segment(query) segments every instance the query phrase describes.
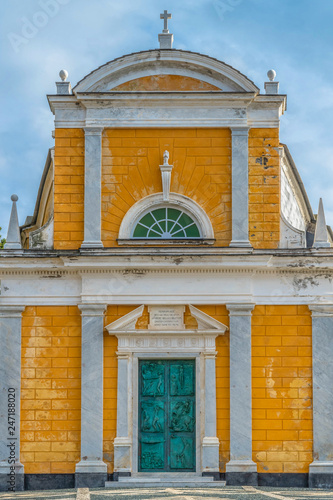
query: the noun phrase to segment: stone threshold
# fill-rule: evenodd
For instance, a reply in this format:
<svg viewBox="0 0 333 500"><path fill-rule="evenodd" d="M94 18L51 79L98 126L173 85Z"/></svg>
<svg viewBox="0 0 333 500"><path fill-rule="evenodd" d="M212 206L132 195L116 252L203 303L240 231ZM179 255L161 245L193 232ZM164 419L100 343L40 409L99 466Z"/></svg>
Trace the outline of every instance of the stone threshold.
<svg viewBox="0 0 333 500"><path fill-rule="evenodd" d="M160 473L156 474L144 473L136 473L131 476L120 476L118 481L106 482L104 487L113 489L118 488L124 489L129 488L163 487L182 487L190 488L202 486L207 488L216 487L222 487L226 485L226 481L215 481L213 476L202 476L195 473Z"/></svg>

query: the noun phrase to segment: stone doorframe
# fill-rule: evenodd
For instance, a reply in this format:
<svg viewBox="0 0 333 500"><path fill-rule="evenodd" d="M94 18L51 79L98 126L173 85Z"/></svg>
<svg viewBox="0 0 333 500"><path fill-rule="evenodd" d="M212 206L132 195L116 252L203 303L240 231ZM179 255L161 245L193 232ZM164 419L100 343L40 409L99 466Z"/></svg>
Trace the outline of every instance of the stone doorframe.
<svg viewBox="0 0 333 500"><path fill-rule="evenodd" d="M118 342L117 430L117 436L114 441L114 470L117 476L123 475L127 476L138 473L138 393L139 359L196 359L196 472L200 475L219 475L219 441L216 435L216 373L215 369L216 351L215 341L217 336L224 334L228 330L226 326L192 306L189 306L191 314L198 322L198 326L196 330L185 329L183 319L178 323L171 319L170 323L176 327L164 325L159 327L151 322L148 329L135 329L136 320L143 314L144 306L140 307L106 327L109 334L117 336ZM150 318L155 309L175 311L178 320L184 316L185 306L153 306L149 308Z"/></svg>

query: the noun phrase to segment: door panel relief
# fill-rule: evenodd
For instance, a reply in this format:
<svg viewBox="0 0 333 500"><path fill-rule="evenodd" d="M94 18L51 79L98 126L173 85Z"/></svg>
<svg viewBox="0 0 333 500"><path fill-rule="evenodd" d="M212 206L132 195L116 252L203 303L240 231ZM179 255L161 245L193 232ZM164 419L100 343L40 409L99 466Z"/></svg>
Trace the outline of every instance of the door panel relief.
<svg viewBox="0 0 333 500"><path fill-rule="evenodd" d="M155 361L141 360L139 367L139 470L152 472L165 471L195 471L195 360L171 360Z"/></svg>

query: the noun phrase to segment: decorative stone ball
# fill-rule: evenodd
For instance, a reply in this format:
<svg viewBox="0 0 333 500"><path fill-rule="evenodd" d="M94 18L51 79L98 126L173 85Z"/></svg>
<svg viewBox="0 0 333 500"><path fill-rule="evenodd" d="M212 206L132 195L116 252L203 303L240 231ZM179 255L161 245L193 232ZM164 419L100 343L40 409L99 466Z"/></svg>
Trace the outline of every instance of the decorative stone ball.
<svg viewBox="0 0 333 500"><path fill-rule="evenodd" d="M15 194L14 193L11 197L11 201L16 202L18 201L18 196Z"/></svg>
<svg viewBox="0 0 333 500"><path fill-rule="evenodd" d="M268 77L270 81L274 81L276 77L276 73L275 70L271 69L273 70L269 70L267 74Z"/></svg>
<svg viewBox="0 0 333 500"><path fill-rule="evenodd" d="M62 81L66 81L68 77L68 72L65 70L61 70L59 73L59 75Z"/></svg>

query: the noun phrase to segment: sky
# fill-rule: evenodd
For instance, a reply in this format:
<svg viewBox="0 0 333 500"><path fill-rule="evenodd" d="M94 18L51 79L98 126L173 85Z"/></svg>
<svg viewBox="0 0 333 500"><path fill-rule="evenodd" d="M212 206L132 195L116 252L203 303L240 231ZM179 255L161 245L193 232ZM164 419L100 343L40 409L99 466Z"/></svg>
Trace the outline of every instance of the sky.
<svg viewBox="0 0 333 500"><path fill-rule="evenodd" d="M333 225L333 119L333 4L331 0L204 0L1 0L0 34L0 222L2 236L6 235L11 207L10 196L14 193L19 196L18 207L20 224L24 223L26 216L33 214L39 185L48 150L54 143L52 136L53 118L45 95L55 93L55 81L59 81L59 70L67 69L72 86L97 67L117 57L133 52L158 48L158 35L164 26L159 14L166 8L173 14L169 29L175 36L174 48L203 53L223 61L237 69L253 80L263 93L268 69L275 69L281 92L288 95L288 110L281 119L280 141L287 144L298 168L315 214L320 196L324 200L327 224Z"/></svg>

